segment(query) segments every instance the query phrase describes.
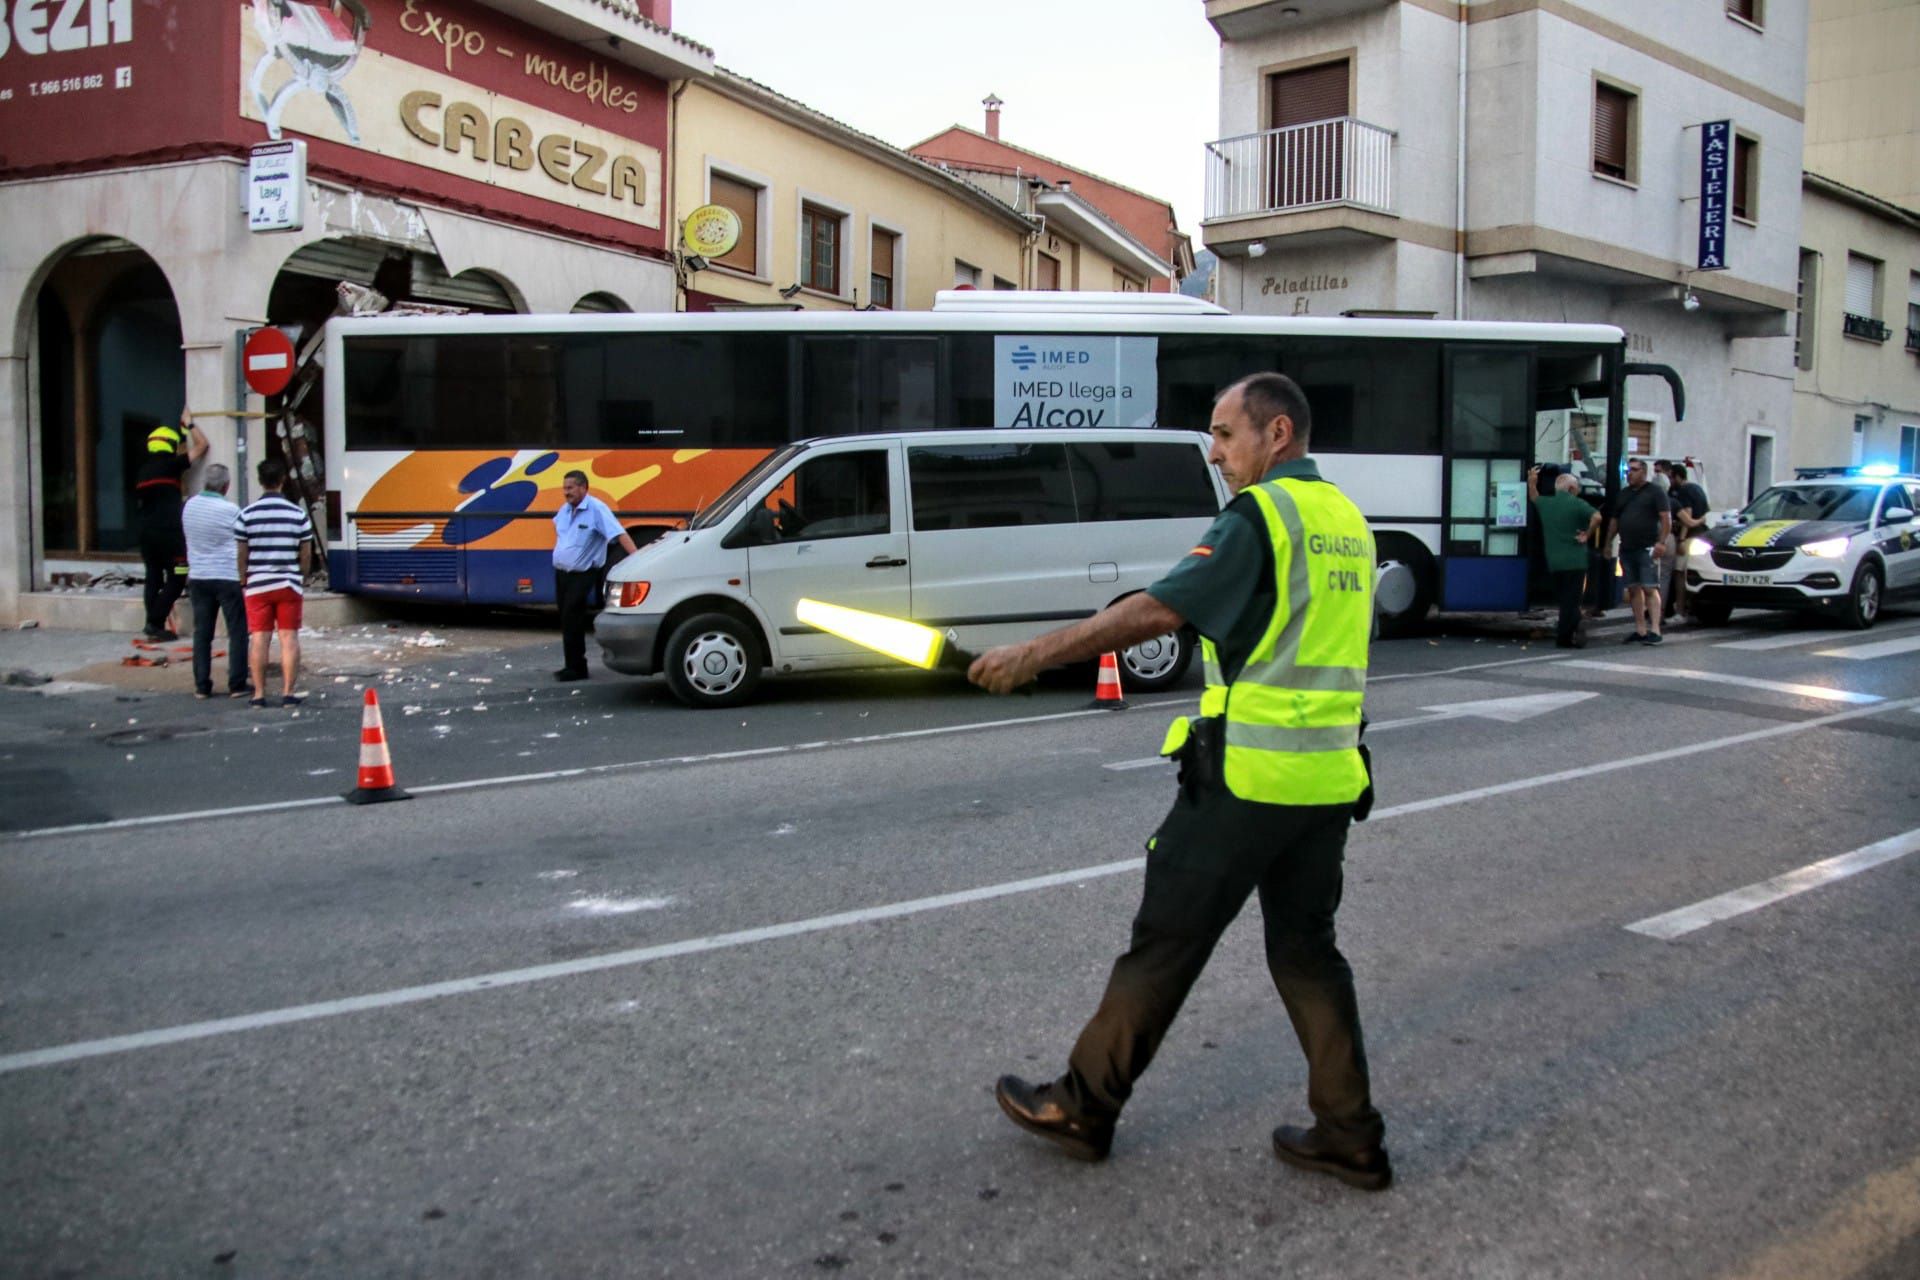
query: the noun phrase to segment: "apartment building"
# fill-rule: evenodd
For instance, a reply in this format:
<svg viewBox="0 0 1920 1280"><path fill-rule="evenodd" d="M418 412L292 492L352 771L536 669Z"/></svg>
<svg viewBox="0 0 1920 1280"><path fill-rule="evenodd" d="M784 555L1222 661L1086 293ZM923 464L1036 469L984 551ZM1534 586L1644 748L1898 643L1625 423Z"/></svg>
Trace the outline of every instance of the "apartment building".
<svg viewBox="0 0 1920 1280"><path fill-rule="evenodd" d="M1238 312L1291 315L1394 314L1485 319L1607 322L1624 328L1636 357L1676 367L1689 389L1687 420L1676 422L1666 393L1636 384L1628 431L1634 453L1696 458L1721 502L1757 455L1769 475L1792 414L1791 322L1797 273L1807 10L1804 0L1615 0L1605 5L1564 0L1281 0L1203 0L1222 42L1219 139L1208 145L1203 244L1220 257L1218 300ZM1723 266L1702 265L1702 161L1708 125L1726 122L1731 179L1718 241Z"/></svg>

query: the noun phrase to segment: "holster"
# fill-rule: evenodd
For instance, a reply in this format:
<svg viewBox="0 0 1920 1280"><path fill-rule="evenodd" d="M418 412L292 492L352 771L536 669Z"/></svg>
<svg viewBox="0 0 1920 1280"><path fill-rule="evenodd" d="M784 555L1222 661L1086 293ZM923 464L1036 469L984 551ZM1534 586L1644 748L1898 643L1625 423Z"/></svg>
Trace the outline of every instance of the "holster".
<svg viewBox="0 0 1920 1280"><path fill-rule="evenodd" d="M1367 783L1364 790L1354 803L1352 821L1357 822L1365 821L1373 808L1375 797L1370 749L1364 743L1364 734L1368 723L1363 716L1360 726L1357 749L1367 775Z"/></svg>
<svg viewBox="0 0 1920 1280"><path fill-rule="evenodd" d="M1221 716L1192 718L1180 717L1170 730L1162 753L1173 760L1178 770L1178 779L1183 795L1191 802L1221 782L1224 753L1224 721Z"/></svg>

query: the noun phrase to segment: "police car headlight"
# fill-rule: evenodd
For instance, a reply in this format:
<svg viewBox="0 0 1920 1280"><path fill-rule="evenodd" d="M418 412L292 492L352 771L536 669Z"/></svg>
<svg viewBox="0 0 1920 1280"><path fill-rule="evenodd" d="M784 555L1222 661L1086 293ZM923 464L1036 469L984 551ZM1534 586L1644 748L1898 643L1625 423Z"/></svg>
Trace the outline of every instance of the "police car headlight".
<svg viewBox="0 0 1920 1280"><path fill-rule="evenodd" d="M1840 537L1802 545L1799 549L1807 555L1822 558L1841 558L1845 556L1850 542L1846 537Z"/></svg>
<svg viewBox="0 0 1920 1280"><path fill-rule="evenodd" d="M1705 538L1693 538L1688 541L1686 552L1689 557L1710 555L1713 549L1712 544Z"/></svg>

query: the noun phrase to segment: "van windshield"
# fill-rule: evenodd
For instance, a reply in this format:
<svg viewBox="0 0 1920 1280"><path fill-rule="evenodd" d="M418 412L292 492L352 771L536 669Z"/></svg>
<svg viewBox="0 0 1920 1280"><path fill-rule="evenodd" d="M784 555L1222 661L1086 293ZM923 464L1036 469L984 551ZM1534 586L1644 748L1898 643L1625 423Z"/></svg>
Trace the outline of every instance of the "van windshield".
<svg viewBox="0 0 1920 1280"><path fill-rule="evenodd" d="M717 498L699 510L688 525L692 529L703 529L720 523L728 519L750 493L768 474L783 466L802 450L801 445L787 445L774 451L743 475Z"/></svg>

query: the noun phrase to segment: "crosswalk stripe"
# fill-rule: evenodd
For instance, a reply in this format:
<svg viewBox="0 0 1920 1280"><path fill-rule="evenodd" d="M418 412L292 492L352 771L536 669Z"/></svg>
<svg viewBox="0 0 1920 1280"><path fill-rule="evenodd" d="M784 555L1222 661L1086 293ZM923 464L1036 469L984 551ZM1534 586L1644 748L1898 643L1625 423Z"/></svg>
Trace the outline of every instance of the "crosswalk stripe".
<svg viewBox="0 0 1920 1280"><path fill-rule="evenodd" d="M1920 635L1910 635L1869 643L1816 651L1816 656L1858 660L1876 659L1920 650Z"/></svg>
<svg viewBox="0 0 1920 1280"><path fill-rule="evenodd" d="M1581 659L1562 662L1561 667L1589 669L1656 678L1684 679L1731 685L1827 701L1855 704L1870 704L1884 701L1881 696L1815 685L1772 681L1750 677L1687 669L1659 667Z"/></svg>
<svg viewBox="0 0 1920 1280"><path fill-rule="evenodd" d="M1914 829L1855 850L1685 907L1624 926L1630 931L1668 941L1712 924L1746 913L1908 855L1920 849L1920 829Z"/></svg>
<svg viewBox="0 0 1920 1280"><path fill-rule="evenodd" d="M1760 651L1802 646L1833 640L1833 634L1829 631L1800 631L1718 643L1712 647L1736 650ZM1916 631L1910 638L1920 641L1920 631Z"/></svg>

